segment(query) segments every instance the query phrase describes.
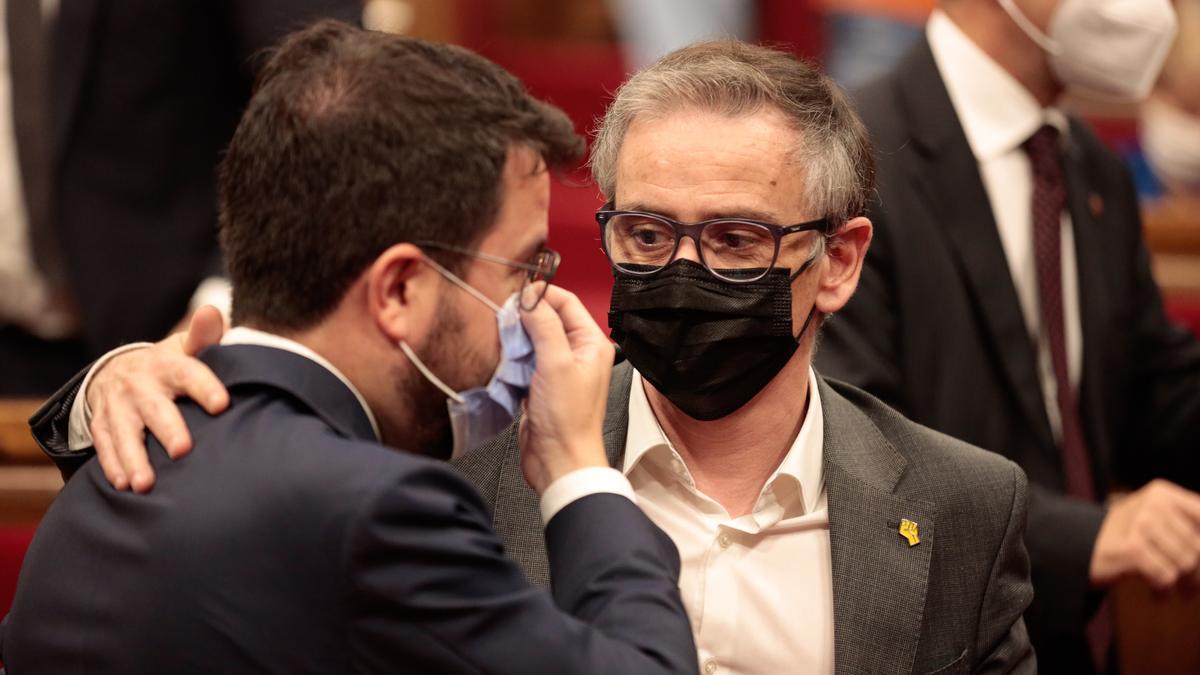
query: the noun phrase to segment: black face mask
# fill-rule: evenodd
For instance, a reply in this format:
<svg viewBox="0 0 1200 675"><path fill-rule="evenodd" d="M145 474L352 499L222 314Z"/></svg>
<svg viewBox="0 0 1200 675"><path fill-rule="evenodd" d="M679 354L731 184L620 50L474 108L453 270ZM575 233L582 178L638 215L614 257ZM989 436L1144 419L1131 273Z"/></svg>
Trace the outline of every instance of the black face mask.
<svg viewBox="0 0 1200 675"><path fill-rule="evenodd" d="M758 394L790 360L814 313L814 306L798 336L792 333L791 281L805 271L814 260L807 261L793 276L785 269L772 270L759 280L740 284L720 280L698 263L679 259L651 277L637 277L614 270L614 283L609 314L610 333L624 355L643 377L685 413L697 420L715 420L736 411Z"/></svg>

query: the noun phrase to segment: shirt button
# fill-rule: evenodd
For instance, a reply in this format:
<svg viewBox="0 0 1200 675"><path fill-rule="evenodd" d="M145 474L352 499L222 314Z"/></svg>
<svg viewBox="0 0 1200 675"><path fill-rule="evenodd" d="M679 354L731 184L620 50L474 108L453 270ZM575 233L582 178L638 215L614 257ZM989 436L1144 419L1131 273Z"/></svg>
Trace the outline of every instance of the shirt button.
<svg viewBox="0 0 1200 675"><path fill-rule="evenodd" d="M723 532L719 535L718 539L718 543L720 547L724 549L729 547L732 543L732 539L728 533Z"/></svg>
<svg viewBox="0 0 1200 675"><path fill-rule="evenodd" d="M704 662L703 666L703 670L706 675L712 675L717 672L718 668L718 664L716 660L711 658Z"/></svg>

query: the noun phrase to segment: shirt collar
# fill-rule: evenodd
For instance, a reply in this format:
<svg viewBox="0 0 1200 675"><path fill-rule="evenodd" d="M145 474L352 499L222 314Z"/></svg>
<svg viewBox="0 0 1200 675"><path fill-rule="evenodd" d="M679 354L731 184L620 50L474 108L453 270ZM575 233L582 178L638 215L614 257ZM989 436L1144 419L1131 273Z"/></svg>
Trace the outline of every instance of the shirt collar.
<svg viewBox="0 0 1200 675"><path fill-rule="evenodd" d="M810 366L808 388L809 404L800 430L780 465L764 485L764 490L781 477L794 481L798 486L805 513L810 513L817 507L823 485L823 413L816 374ZM667 438L650 405L644 389L644 379L634 370L628 404L629 424L622 470L627 477L641 462L658 455L669 459L679 457Z"/></svg>
<svg viewBox="0 0 1200 675"><path fill-rule="evenodd" d="M359 391L342 372L326 359L311 349L293 340L273 334L243 326L239 326L228 331L221 340L221 345L253 345L269 347L287 351L306 358L324 367L340 380L351 392L362 406L377 440L382 439L376 419L366 401Z"/></svg>
<svg viewBox="0 0 1200 675"><path fill-rule="evenodd" d="M1016 150L1044 124L1056 126L1064 139L1068 129L1066 116L1056 107L1043 108L1027 89L969 38L941 9L935 9L927 22L926 35L937 66L974 156L982 162Z"/></svg>

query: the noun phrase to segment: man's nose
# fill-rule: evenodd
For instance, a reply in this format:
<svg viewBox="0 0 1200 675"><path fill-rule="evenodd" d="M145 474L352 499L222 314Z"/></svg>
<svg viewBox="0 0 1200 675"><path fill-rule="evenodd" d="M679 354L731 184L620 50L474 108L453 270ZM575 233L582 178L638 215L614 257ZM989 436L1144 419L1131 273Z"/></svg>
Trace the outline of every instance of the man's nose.
<svg viewBox="0 0 1200 675"><path fill-rule="evenodd" d="M683 237L680 241L678 247L674 256L670 262L682 259L688 260L696 263L700 263L699 253L696 247L694 240L689 237Z"/></svg>

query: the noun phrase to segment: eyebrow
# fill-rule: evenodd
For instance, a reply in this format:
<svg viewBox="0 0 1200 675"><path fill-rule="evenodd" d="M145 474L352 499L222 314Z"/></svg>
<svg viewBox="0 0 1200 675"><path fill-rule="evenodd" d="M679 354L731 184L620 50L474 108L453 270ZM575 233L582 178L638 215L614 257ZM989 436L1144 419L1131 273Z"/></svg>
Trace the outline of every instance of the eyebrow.
<svg viewBox="0 0 1200 675"><path fill-rule="evenodd" d="M723 209L705 212L699 222L716 219L742 219L759 221L772 224L779 224L781 219L775 214L760 210L749 208L735 208L733 209ZM657 209L638 203L634 203L621 210L632 211L637 211L660 215L676 220L680 220L674 212Z"/></svg>

